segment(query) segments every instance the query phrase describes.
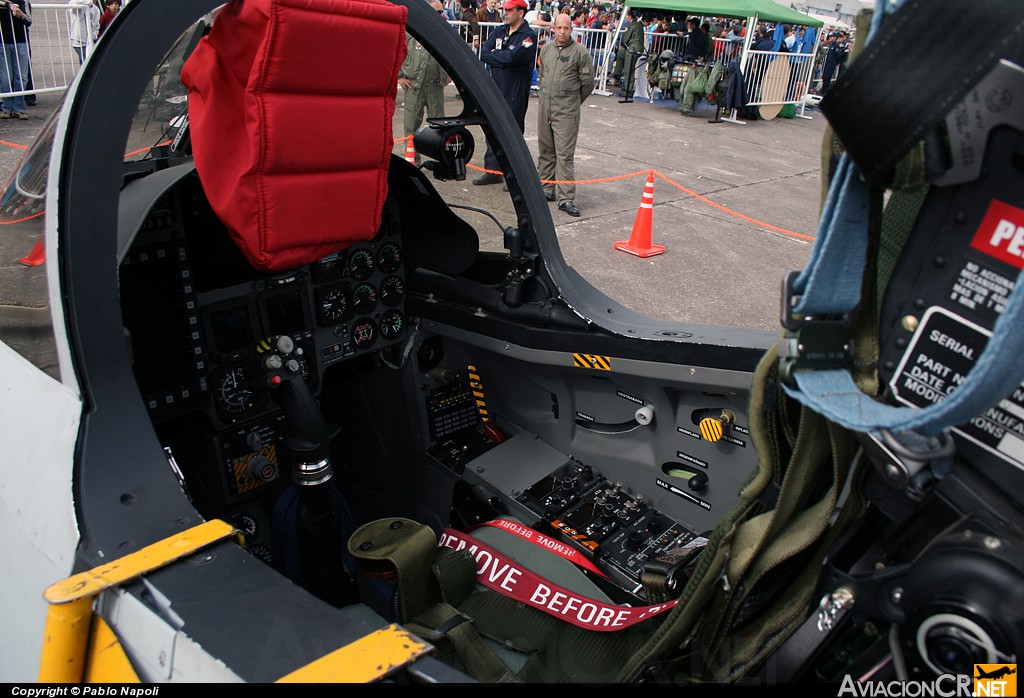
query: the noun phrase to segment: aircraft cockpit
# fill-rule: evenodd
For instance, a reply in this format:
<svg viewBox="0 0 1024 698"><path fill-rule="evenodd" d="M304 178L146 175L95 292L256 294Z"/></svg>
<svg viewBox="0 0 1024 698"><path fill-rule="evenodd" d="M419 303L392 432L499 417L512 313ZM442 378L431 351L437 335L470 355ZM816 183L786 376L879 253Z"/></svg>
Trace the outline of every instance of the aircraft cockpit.
<svg viewBox="0 0 1024 698"><path fill-rule="evenodd" d="M1012 274L959 237L935 257L923 232L909 246L942 280L906 271L917 262L904 256L890 296L871 314L805 312L800 304L831 282L791 275L783 285L782 332L653 321L608 297L567 263L527 145L506 103L468 44L424 0L177 0L173 3L133 0L97 46L22 168L11 210L30 215L46 205L51 287L63 301L54 322L61 386L82 401L67 481L74 494L75 573L96 569L212 521L224 521L236 536L101 593L93 611L111 626L137 677L145 681L352 680L351 667L370 667L358 679L397 682L835 682L845 675L924 679L1013 660L1022 645L1020 586L1019 440L1010 433L995 447L967 426L935 438L942 450L919 462L892 440L867 437L796 400L822 374L874 367L875 402L927 407L945 362L965 377L991 332L962 317L969 280L999 297L983 310L992 321L1011 300ZM446 76L444 113L426 117L412 134L395 108L398 68L412 50L427 51ZM365 663L343 653L399 626L409 629L394 660L378 645ZM485 148L499 159L505 186L474 187L466 182ZM868 227L863 208L832 199L825 212ZM1024 410L1019 389L997 406L1008 423ZM1016 129L992 169L1016 167ZM991 222L980 210L962 206L960 219L980 230ZM853 193L859 185L846 159L835 175ZM869 343L851 345L850 334L881 320ZM1020 69L1001 64L997 77L1017 86Z"/></svg>
<svg viewBox="0 0 1024 698"><path fill-rule="evenodd" d="M166 456L200 515L227 519L246 533L249 551L272 566L284 559L275 512L283 492L295 484L295 450L289 450L298 420L280 386L300 379L322 413L318 457L332 462L331 487L342 487L354 522L400 511L443 529L452 519L467 527L504 515L545 524L551 534L571 539L615 581L607 584L615 597L641 603L645 560L687 545L691 565L705 533L734 497L742 475L754 463L746 426L744 373L721 368L693 385L688 365L606 374L610 356L581 355L572 344L615 343L563 301L539 261L528 227L514 227L532 215L521 194L501 193L501 209L482 213L445 189L465 162L443 159L454 138L471 155L474 139L463 118L438 119L416 135L417 150L438 155L423 169L392 152L387 169L387 191L376 235L283 271L256 269L213 209L188 148L187 111L166 114L155 146L131 150L120 215L132 225L119 252L118 281L124 334L142 401ZM154 120L140 108L135 121L151 139ZM700 435L710 418L721 435L709 441ZM161 88L181 93L167 74ZM333 211L334 224L344 227L345 213ZM327 597L340 601L341 584ZM725 377L730 389L711 388Z"/></svg>

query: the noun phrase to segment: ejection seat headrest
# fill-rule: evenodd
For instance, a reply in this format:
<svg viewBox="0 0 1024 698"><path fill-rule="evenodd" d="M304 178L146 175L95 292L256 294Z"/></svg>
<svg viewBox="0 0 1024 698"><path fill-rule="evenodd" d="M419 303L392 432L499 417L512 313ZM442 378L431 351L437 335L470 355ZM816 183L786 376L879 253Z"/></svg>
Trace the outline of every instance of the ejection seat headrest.
<svg viewBox="0 0 1024 698"><path fill-rule="evenodd" d="M379 230L393 143L392 127L399 69L407 52L405 38L407 8L378 0L231 0L217 16L210 34L202 39L183 67L181 79L189 90L189 116L194 159L207 198L251 264L264 271L286 270L320 259L358 241L371 240Z"/></svg>

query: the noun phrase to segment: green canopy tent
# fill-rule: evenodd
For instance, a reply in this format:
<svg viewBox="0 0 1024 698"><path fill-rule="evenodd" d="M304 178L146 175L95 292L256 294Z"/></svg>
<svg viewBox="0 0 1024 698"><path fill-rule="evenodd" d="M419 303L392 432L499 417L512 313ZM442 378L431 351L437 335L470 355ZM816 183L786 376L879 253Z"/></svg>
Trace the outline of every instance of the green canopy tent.
<svg viewBox="0 0 1024 698"><path fill-rule="evenodd" d="M754 27L753 19L819 28L823 26L824 22L770 0L642 0L628 1L624 5L638 9L666 10L673 12L685 12L691 15L741 18L748 20L748 27Z"/></svg>
<svg viewBox="0 0 1024 698"><path fill-rule="evenodd" d="M816 30L824 26L823 21L770 0L626 0L624 7L639 10L661 10L693 16L729 17L747 20L748 31L744 40L741 61L745 71L749 58L748 53L753 42L754 29L759 21L766 21L815 28ZM599 92L607 94L607 77L611 50L623 29L625 16L623 11L611 41L608 42L599 79ZM814 49L810 55L816 55L817 44L820 40L820 32L816 32Z"/></svg>

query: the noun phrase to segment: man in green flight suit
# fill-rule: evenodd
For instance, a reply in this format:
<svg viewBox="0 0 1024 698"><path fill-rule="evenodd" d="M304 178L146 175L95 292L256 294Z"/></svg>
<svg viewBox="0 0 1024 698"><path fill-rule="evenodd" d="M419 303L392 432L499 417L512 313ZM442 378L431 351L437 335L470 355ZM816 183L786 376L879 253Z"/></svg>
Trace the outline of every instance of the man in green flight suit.
<svg viewBox="0 0 1024 698"><path fill-rule="evenodd" d="M407 55L399 71L398 85L404 90L404 130L406 136L411 136L422 126L424 109L428 117L444 117L444 88L451 80L430 53L413 37L407 33ZM440 0L430 0L429 4L438 12L443 12L443 6ZM416 153L416 164L420 163L420 155Z"/></svg>
<svg viewBox="0 0 1024 698"><path fill-rule="evenodd" d="M542 181L557 181L557 193L558 209L574 217L579 217L580 213L574 202L575 188L574 156L579 130L581 105L594 90L594 78L592 64L588 50L572 37L572 21L570 15L562 13L555 17L553 29L554 41L548 41L540 51L538 68L540 93L538 116L538 173ZM543 187L548 201L556 201L556 184L545 183Z"/></svg>
<svg viewBox="0 0 1024 698"><path fill-rule="evenodd" d="M637 60L646 52L646 46L644 32L644 25L641 21L638 11L628 6L626 12L628 24L621 37L619 50L624 56L621 78L622 92L623 99L619 100L620 103L632 103L635 86Z"/></svg>

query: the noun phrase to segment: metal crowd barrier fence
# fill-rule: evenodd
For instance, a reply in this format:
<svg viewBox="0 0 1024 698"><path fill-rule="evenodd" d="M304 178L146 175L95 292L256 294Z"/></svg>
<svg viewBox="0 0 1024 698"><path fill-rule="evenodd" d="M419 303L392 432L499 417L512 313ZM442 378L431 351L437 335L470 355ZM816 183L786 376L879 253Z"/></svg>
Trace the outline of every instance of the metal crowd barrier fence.
<svg viewBox="0 0 1024 698"><path fill-rule="evenodd" d="M713 38L713 61L723 61L727 64L731 61L740 58L742 51L743 43L740 41L735 41L727 39Z"/></svg>
<svg viewBox="0 0 1024 698"><path fill-rule="evenodd" d="M28 33L30 54L29 66L22 66L15 55L13 61L8 60L6 51L0 52L0 70L6 70L9 80L6 84L15 86L18 81L9 79L19 73L23 76L23 89L0 92L0 98L60 91L68 87L79 69L78 57L72 47L70 27L73 12L83 12L83 3L32 4L32 23ZM792 103L800 107L799 115L803 116L804 96L811 87L816 67L816 54L797 54L749 50L743 68L749 106ZM593 63L597 92L607 94L608 77L614 68L616 46L611 43L618 38L613 27L599 29L573 28L573 36L588 49ZM656 60L663 51L669 50L681 57L686 39L670 32L647 34L649 60ZM729 61L742 58L742 44L724 39L714 39L713 60ZM772 60L788 59L790 71L783 85L768 73ZM502 23L480 23L480 44L475 49L478 55L488 36ZM464 21L451 21L451 25L469 42L469 24ZM550 27L534 27L542 44L551 37ZM92 50L92 41L85 48L86 53Z"/></svg>
<svg viewBox="0 0 1024 698"><path fill-rule="evenodd" d="M656 32L647 35L648 53L651 60L656 60L666 51L670 51L677 56L681 56L686 44L686 38L674 33L660 33Z"/></svg>
<svg viewBox="0 0 1024 698"><path fill-rule="evenodd" d="M9 60L6 46L0 36L0 69L7 73L7 83L12 88L0 94L0 98L63 91L68 87L79 69L79 60L71 44L70 22L72 12L83 12L83 4L53 4L31 3L32 22L28 30L29 65L22 65L15 51ZM91 39L84 48L86 53L92 50ZM19 83L23 86L21 90L13 90ZM13 21L8 13L8 21Z"/></svg>
<svg viewBox="0 0 1024 698"><path fill-rule="evenodd" d="M726 68L734 60L739 61L747 92L747 106L779 105L792 104L798 108L797 116L807 119L805 97L820 79L821 67L817 46L809 53L786 53L770 51L757 51L747 48L746 43L722 38L713 39L712 62L722 62ZM675 34L649 32L646 36L647 52L640 62L647 63L660 60L661 54L667 50L673 51L677 59L681 59L687 40ZM621 32L621 25L618 30L611 31L605 44L603 65L596 72L598 84L594 92L606 95L610 71L614 63L614 49ZM772 60L784 56L790 70L780 81L773 70L770 75L768 69ZM646 98L651 95L643 83L642 66L638 65L637 80L637 97ZM735 109L732 114L723 120L737 122Z"/></svg>
<svg viewBox="0 0 1024 698"><path fill-rule="evenodd" d="M803 97L812 85L811 77L815 64L815 54L789 54L773 52L749 51L744 69L749 106L792 103L800 106L803 115ZM614 71L617 46L615 27L598 29L573 28L572 36L587 48L591 56L595 77L595 93L608 95L609 78ZM656 33L647 33L645 37L648 45L646 62L658 60L663 51L671 51L681 59L687 40L675 33ZM767 65L775 56L789 56L791 72L781 98L768 95L764 88ZM743 43L726 39L713 39L712 60L726 63L743 59ZM475 50L478 56L488 37L502 23L480 23L480 41ZM449 22L469 44L469 23L461 20ZM551 28L533 26L541 45L551 37ZM647 97L646 87L642 82L642 70L638 65L638 78L636 82L640 99Z"/></svg>
<svg viewBox="0 0 1024 698"><path fill-rule="evenodd" d="M801 107L798 116L802 116L805 105L804 98L811 86L815 55L811 54L751 50L748 54L747 64L744 75L748 106L780 105L793 104ZM783 65L775 65L776 61L780 61Z"/></svg>
<svg viewBox="0 0 1024 698"><path fill-rule="evenodd" d="M591 58L595 76L599 76L604 70L608 46L612 36L612 29L598 29L574 28L571 34L587 48ZM479 58L483 46L492 32L503 23L488 23L480 22L480 41L475 50ZM448 22L470 45L470 34L469 22L459 20ZM552 37L551 27L532 26L538 36L538 44L542 45Z"/></svg>

